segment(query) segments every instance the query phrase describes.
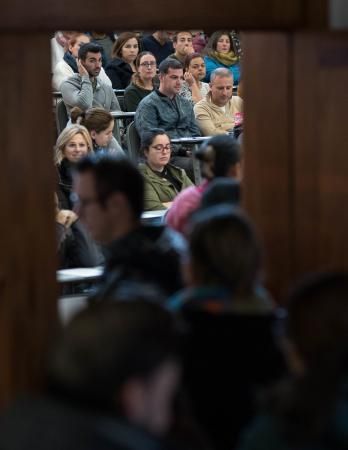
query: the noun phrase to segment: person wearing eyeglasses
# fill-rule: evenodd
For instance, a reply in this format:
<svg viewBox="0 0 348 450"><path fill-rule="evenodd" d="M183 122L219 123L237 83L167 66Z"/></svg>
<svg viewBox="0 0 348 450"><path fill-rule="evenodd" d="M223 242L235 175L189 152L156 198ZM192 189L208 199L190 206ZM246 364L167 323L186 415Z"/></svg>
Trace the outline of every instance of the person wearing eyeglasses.
<svg viewBox="0 0 348 450"><path fill-rule="evenodd" d="M161 210L169 208L177 194L187 187L192 186L193 184L184 169L175 166L169 163L171 156L171 144L170 139L163 129L154 128L142 134L141 148L144 154L146 160L146 164L141 164L139 168L145 179L145 210Z"/></svg>
<svg viewBox="0 0 348 450"><path fill-rule="evenodd" d="M136 59L135 64L136 71L133 75L131 84L126 89L124 93L124 103L126 111L135 112L140 101L154 90L154 80L156 76L156 72L157 66L155 56L150 52L141 52Z"/></svg>

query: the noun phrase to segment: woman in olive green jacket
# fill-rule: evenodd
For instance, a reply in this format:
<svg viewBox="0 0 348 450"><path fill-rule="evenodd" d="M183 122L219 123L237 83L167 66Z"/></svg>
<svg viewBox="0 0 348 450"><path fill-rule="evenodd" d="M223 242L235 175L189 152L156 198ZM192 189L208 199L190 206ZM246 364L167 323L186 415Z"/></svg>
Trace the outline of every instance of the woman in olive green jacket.
<svg viewBox="0 0 348 450"><path fill-rule="evenodd" d="M174 198L180 191L193 184L184 170L169 163L171 156L171 145L169 136L161 129L153 129L143 133L141 146L146 160L146 164L141 164L139 168L145 179L145 210L161 210L169 208Z"/></svg>

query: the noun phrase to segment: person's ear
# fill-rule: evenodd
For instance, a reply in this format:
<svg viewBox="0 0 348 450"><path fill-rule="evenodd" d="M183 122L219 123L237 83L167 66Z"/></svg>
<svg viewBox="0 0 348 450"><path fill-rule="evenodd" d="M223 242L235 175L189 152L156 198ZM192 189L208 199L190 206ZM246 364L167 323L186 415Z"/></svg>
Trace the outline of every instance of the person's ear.
<svg viewBox="0 0 348 450"><path fill-rule="evenodd" d="M91 130L90 133L91 138L92 138L94 141L97 134L95 130Z"/></svg>

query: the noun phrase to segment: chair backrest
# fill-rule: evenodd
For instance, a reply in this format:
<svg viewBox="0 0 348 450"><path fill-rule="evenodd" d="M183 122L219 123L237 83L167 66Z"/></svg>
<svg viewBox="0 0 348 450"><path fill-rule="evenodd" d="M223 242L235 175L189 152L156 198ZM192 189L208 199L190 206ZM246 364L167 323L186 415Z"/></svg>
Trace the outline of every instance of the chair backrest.
<svg viewBox="0 0 348 450"><path fill-rule="evenodd" d="M119 103L120 107L120 108L122 111L126 111L125 107L124 96L122 95L117 95L117 99Z"/></svg>
<svg viewBox="0 0 348 450"><path fill-rule="evenodd" d="M134 121L132 122L131 122L127 128L126 135L126 141L128 152L129 158L136 163L138 163L140 158L140 137L136 129Z"/></svg>
<svg viewBox="0 0 348 450"><path fill-rule="evenodd" d="M66 126L69 120L69 119L66 107L64 101L61 99L57 101L56 108L55 116L56 118L56 125L58 136L61 132Z"/></svg>

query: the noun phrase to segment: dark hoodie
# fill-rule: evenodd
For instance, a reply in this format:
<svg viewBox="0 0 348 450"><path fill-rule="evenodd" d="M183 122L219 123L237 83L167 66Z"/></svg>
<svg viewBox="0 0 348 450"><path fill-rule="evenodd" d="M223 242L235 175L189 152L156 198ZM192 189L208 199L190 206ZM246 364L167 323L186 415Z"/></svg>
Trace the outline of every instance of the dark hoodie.
<svg viewBox="0 0 348 450"><path fill-rule="evenodd" d="M107 65L105 70L112 83L113 89L124 89L130 84L133 73L131 66L120 58L115 58L110 61Z"/></svg>

